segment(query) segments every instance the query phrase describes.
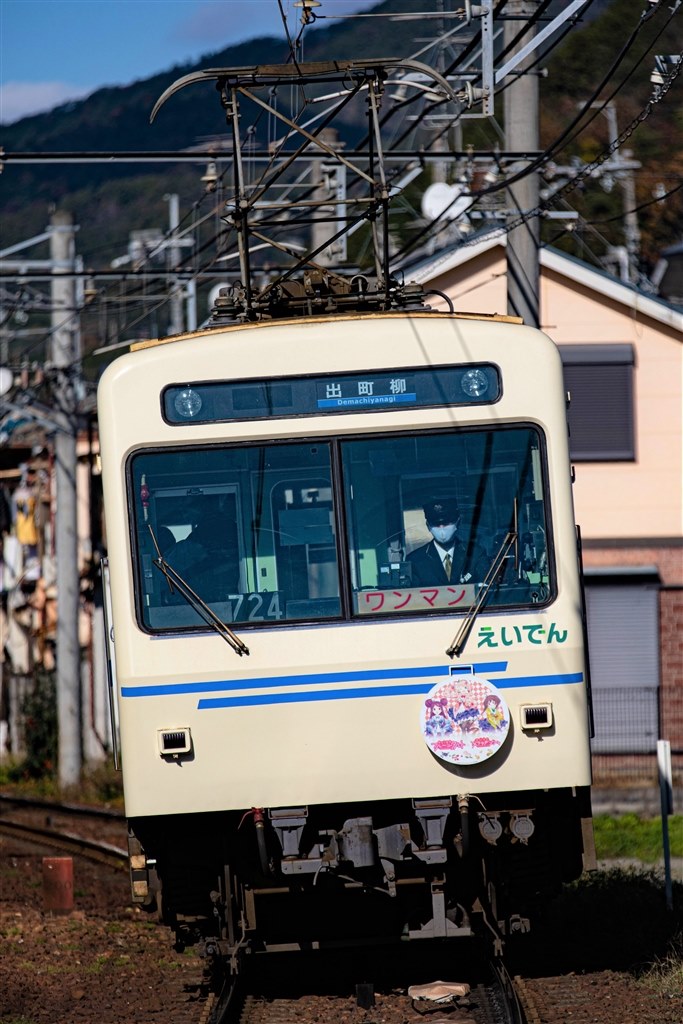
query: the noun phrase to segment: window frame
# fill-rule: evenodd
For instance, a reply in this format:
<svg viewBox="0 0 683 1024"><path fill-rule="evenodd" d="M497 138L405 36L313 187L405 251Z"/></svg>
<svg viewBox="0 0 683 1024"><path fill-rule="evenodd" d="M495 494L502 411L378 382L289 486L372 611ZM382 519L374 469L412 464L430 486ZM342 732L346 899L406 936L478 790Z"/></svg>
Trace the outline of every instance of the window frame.
<svg viewBox="0 0 683 1024"><path fill-rule="evenodd" d="M143 621L143 568L137 542L138 520L134 488L133 463L137 456L180 452L318 445L329 447L339 591L339 613L330 617L236 622L228 624L239 632L252 629L293 628L303 625L354 625L379 622L416 621L437 616L458 619L467 614L469 607L450 611L440 608L385 614L360 613L354 610L354 590L352 582L351 555L347 525L348 520L342 449L345 442L377 442L381 439L457 435L508 430L528 430L538 437L541 462L549 581L548 597L543 603L526 602L501 606L484 607L481 614L503 614L535 608L548 609L558 598L558 582L554 535L554 521L549 489L548 454L545 433L539 423L521 422L417 430L413 427L401 430L356 433L347 435L337 433L299 439L283 438L147 446L129 452L125 466L126 499L135 614L137 626L145 634L159 638L175 636L206 635L212 632L211 627L200 622L185 626L151 627Z"/></svg>
<svg viewBox="0 0 683 1024"><path fill-rule="evenodd" d="M571 398L567 414L569 433L570 457L574 462L613 462L636 461L635 354L633 345L626 343L608 343L586 344L577 343L558 345L562 361L565 386ZM612 439L605 435L605 406L597 406L597 396L577 374L581 370L587 372L592 368L594 379L590 383L594 389L609 390L610 401L622 403L622 409L613 410ZM625 414L622 423L615 420L622 410ZM580 409L585 404L590 405L588 409Z"/></svg>

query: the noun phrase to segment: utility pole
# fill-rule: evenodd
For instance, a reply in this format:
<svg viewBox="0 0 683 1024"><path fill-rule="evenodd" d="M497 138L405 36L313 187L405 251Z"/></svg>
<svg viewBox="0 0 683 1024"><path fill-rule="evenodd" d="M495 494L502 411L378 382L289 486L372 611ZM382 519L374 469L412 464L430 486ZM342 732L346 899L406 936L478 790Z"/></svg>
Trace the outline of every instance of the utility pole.
<svg viewBox="0 0 683 1024"><path fill-rule="evenodd" d="M171 193L164 196L169 205L169 242L167 246L167 265L171 271L176 268L179 252L177 235L180 221L179 210L179 194ZM181 334L184 328L183 317L183 304L182 287L176 277L169 282L169 291L170 299L169 306L170 312L169 335Z"/></svg>
<svg viewBox="0 0 683 1024"><path fill-rule="evenodd" d="M315 185L314 199L321 205L314 209L311 236L311 247L316 250L333 232L337 231L346 215L344 203L346 196L346 167L338 162L321 159L314 159L311 163L311 178ZM319 253L315 258L316 262L322 266L336 265L347 259L346 236L344 235ZM320 133L321 140L337 151L341 151L345 144L339 140L337 129L326 127ZM326 218L333 223L327 223Z"/></svg>
<svg viewBox="0 0 683 1024"><path fill-rule="evenodd" d="M621 151L617 143L619 136L616 106L610 102L602 111L609 123L609 141L614 153L609 161L605 162L600 169L602 180L605 181L605 175L613 174L615 179L621 185L624 216L624 232L626 255L621 277L628 283L635 284L638 279L640 250L640 233L638 221L638 215L636 211L635 172L642 166L640 162L633 159L632 150Z"/></svg>
<svg viewBox="0 0 683 1024"><path fill-rule="evenodd" d="M507 237L507 310L509 314L521 316L526 324L536 327L540 326L539 305L539 256L540 234L538 217L534 217L509 230ZM521 74L504 92L505 146L507 150L537 152L539 147L539 95L538 76L533 71ZM506 190L509 223L514 223L522 213L526 214L538 206L539 198L538 173L531 172ZM511 19L505 22L504 39L506 45L518 34L525 18L529 18L536 10L538 4L532 0L508 0L503 14ZM520 38L515 50L520 49L534 37L534 28ZM525 167L525 163L520 162L507 168L512 175ZM517 67L521 73L533 60L532 54Z"/></svg>
<svg viewBox="0 0 683 1024"><path fill-rule="evenodd" d="M77 463L77 412L80 348L80 335L76 301L75 266L75 230L70 213L54 213L51 219L50 233L52 327L50 360L55 376L57 404L53 418L58 427L55 433L56 519L57 608L58 612L56 662L57 684L57 707L59 742L58 777L61 788L79 784L82 764L82 727L79 629L80 585L78 550L76 477Z"/></svg>

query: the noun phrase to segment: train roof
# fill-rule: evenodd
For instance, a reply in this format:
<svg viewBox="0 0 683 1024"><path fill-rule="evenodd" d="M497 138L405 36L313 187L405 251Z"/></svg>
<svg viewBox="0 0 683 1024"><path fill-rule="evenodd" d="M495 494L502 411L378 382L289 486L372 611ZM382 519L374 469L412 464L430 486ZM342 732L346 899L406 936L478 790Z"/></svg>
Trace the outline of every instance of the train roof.
<svg viewBox="0 0 683 1024"><path fill-rule="evenodd" d="M383 319L390 317L415 318L431 318L438 317L456 320L473 320L522 325L524 321L521 317L495 313L459 312L449 312L424 309L420 310L394 310L371 312L352 312L330 315L323 314L306 317L292 317L284 319L274 319L205 326L193 331L161 338L140 340L131 344L130 348L131 352L167 344L175 343L207 335L275 326L284 326L305 323L324 323L344 321Z"/></svg>

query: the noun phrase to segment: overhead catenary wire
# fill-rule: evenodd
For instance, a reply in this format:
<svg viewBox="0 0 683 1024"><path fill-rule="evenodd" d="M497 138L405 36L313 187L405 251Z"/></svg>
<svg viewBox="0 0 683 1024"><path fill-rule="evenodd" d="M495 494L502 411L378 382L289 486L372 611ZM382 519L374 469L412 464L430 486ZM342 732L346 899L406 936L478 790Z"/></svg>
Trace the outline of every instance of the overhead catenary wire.
<svg viewBox="0 0 683 1024"><path fill-rule="evenodd" d="M443 70L443 75L448 76L462 69L462 65L477 48L477 41L475 37L457 58ZM537 21L548 6L547 0L543 1L541 8L525 22L525 26L515 37L504 51L505 54L511 46L516 44L528 32L530 27ZM450 124L434 135L431 144L433 145L442 138L450 129ZM503 0L496 7L494 11L494 19L500 15L504 10L507 0ZM543 59L557 46L565 34L553 42L544 52ZM496 90L496 96L515 81L515 77L510 77L507 84ZM420 99L422 97L411 97L405 102L406 106ZM410 133L411 129L407 129L399 138L399 142L404 140ZM575 24L579 17L578 15L570 21L567 31ZM385 116L385 121L392 116L396 107ZM586 0L588 8L595 0ZM526 69L524 73L528 73L530 69ZM442 104L435 104L436 107Z"/></svg>
<svg viewBox="0 0 683 1024"><path fill-rule="evenodd" d="M555 195L566 194L575 188L616 150L650 114L654 108L665 96L680 73L683 62L683 51L663 86L648 101L643 109L608 147L604 150L589 164L580 169ZM395 258L400 258L414 249L419 242L425 240L438 223L446 217L455 200L433 220L415 235L395 254ZM537 157L525 170L489 187L476 190L471 193L473 200L503 189L538 167L541 157ZM487 237L493 234L503 233L543 213L548 207L547 203L542 203L534 210L521 215L518 219L503 228L498 227L487 233ZM647 52L651 51L653 45L668 25L680 6L679 0L666 22L649 48ZM541 155L545 161L553 153L556 141ZM588 105L584 104L583 111L588 110ZM638 60L640 64L645 55ZM464 245L473 244L465 241ZM623 46L620 59L624 52Z"/></svg>
<svg viewBox="0 0 683 1024"><path fill-rule="evenodd" d="M608 70L603 76L598 85L570 123L552 143L525 168L508 177L504 182L496 183L476 191L476 196L481 197L506 188L517 181L536 170L557 153L569 137L575 127L579 124L610 80L626 58L628 53L635 43L638 36L655 12L662 4L664 0L659 0L655 8L649 5L642 11L639 19ZM667 21L667 26L675 14L675 8Z"/></svg>
<svg viewBox="0 0 683 1024"><path fill-rule="evenodd" d="M185 265L189 262L196 258L197 254L190 254L183 258L183 260L179 261L178 266L180 267ZM220 236L214 235L212 240L202 245L198 252L200 253L205 250ZM198 207L206 198L206 194L205 193L193 206L193 210L195 213ZM175 236L177 237L177 232L167 231L165 237L169 239ZM203 220L216 215L216 208L214 208L211 213L207 214ZM500 188L506 188L510 183L510 179L505 182L500 183ZM474 199L479 198L482 194L486 194L482 191L480 191L475 194ZM183 224L192 214L191 210L183 219ZM202 261L202 267L206 268L206 267L211 265L210 263ZM497 10L501 10L505 5L504 1L503 3L498 5ZM412 101L417 101L418 97L414 97ZM197 268L197 273L201 272L199 268ZM396 173L400 173L400 170L396 172ZM556 143L552 144L556 146ZM524 171L527 171L526 167ZM292 221L296 223L296 220ZM152 274L152 279L154 276ZM291 38L290 41L291 44Z"/></svg>
<svg viewBox="0 0 683 1024"><path fill-rule="evenodd" d="M555 155L566 142L574 137L571 133L583 120L604 88L624 61L652 14L652 7L648 5L641 13L637 24L620 50L612 61L611 65L582 107L579 112L553 142L547 147L545 151L521 171L515 173L502 182L477 190L477 196L481 197L507 187L526 175L537 170ZM662 31L668 27L675 13L674 9ZM589 122L599 115L599 110L589 116Z"/></svg>
<svg viewBox="0 0 683 1024"><path fill-rule="evenodd" d="M182 227L186 220L193 216L196 211L198 205L201 204L206 197L205 193L183 218L178 228L175 232L170 230L166 231L163 237L163 241L167 241L178 235ZM496 7L496 12L500 12L505 6L505 0L501 0ZM409 100L411 104L418 97L414 97ZM291 53L292 42L290 38L289 40ZM395 172L400 174L400 169ZM202 154L197 154L198 158ZM207 216L215 215L212 213ZM304 27L302 25L302 33Z"/></svg>
<svg viewBox="0 0 683 1024"><path fill-rule="evenodd" d="M503 181L474 191L471 196L478 198L506 189L511 185L537 170L557 152L573 128L579 124L599 94L623 61L645 24L662 4L664 0L659 0L655 7L649 6L644 9L637 24L599 85L570 124L556 140L542 153L537 156L522 169L509 176ZM444 209L440 215L440 219L446 217L452 205L459 200L454 199L452 204ZM664 27L665 29L673 17L679 4L677 4ZM420 234L417 240L423 237L430 230L428 225ZM410 249L405 245L397 255L404 255ZM552 46L545 52L544 57L554 47ZM590 117L597 116L598 111ZM412 249L412 243L408 243Z"/></svg>
<svg viewBox="0 0 683 1024"><path fill-rule="evenodd" d="M206 189L199 198L186 213L182 218L176 227L167 229L164 233L160 242L151 253L147 253L139 269L142 269L147 262L151 259L156 251L160 251L163 247L175 238L181 237L186 232L184 226L187 221L194 217L198 208L208 195ZM290 52L289 56L298 68L296 63L295 44L293 44L287 28L286 19L282 5L281 0L278 0L278 2L284 25ZM214 207L200 222L201 223L215 216L218 208ZM202 249L207 247L215 242L220 235L216 234L202 248ZM263 115L261 110L257 117L257 124ZM151 313L159 309L159 304L149 311ZM218 177L221 181L227 170ZM249 132L251 126L245 130Z"/></svg>
<svg viewBox="0 0 683 1024"><path fill-rule="evenodd" d="M678 185L636 206L617 215L607 218L586 220L586 224L597 225L608 224L618 220L622 220L625 214L630 214L637 213L655 204L660 204L683 188L683 180Z"/></svg>

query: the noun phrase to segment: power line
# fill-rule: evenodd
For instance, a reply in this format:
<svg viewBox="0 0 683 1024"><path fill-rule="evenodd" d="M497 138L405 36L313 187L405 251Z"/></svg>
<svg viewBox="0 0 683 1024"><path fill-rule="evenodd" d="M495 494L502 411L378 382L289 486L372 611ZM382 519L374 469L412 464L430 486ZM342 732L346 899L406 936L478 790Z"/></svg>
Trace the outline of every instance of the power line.
<svg viewBox="0 0 683 1024"><path fill-rule="evenodd" d="M592 225L608 224L617 220L622 220L625 213L637 213L647 208L652 205L664 202L668 198L676 193L683 188L683 181L673 188L647 201L645 201L637 206L618 215L612 217L601 219L584 221L586 223Z"/></svg>
<svg viewBox="0 0 683 1024"><path fill-rule="evenodd" d="M620 134L590 163L585 165L563 186L554 194L553 200L573 191L588 176L610 157L633 133L641 123L648 118L656 105L663 100L683 68L683 51L678 56L671 71L664 82L640 112ZM472 240L463 243L464 247L481 242L484 238L498 236L544 213L548 208L548 202L539 204L534 210L523 213L514 221L505 227L496 227ZM408 242L395 254L395 258L407 255L417 244L430 234L443 219L452 205L451 203L441 214ZM504 188L512 181L518 179L513 176L498 186L497 190ZM487 193L487 189L472 193L473 199Z"/></svg>
<svg viewBox="0 0 683 1024"><path fill-rule="evenodd" d="M578 114L546 150L524 169L510 176L503 182L494 184L478 191L474 194L478 197L505 189L510 185L536 170L556 153L574 129L580 122L610 80L625 58L646 23L657 8L648 7L641 14L640 19L609 69ZM673 12L668 20L667 25L673 17ZM661 5L661 0L656 7Z"/></svg>
<svg viewBox="0 0 683 1024"><path fill-rule="evenodd" d="M196 260L199 254L203 252L216 242L219 237L220 239L221 231L215 234L197 250L183 258L175 269L168 273L173 276L184 276L186 272L189 279L198 279L204 274L204 270L211 265L211 261L205 261L201 262L199 267L188 272L182 271L181 268L189 262ZM613 64L608 74L608 78L624 59L626 54L632 45L641 28L643 23L661 6L660 2L656 7L649 11L644 11L641 16L641 20L634 30L631 34L631 38L626 43L617 59ZM490 188L478 190L472 193L472 203L474 204L475 200L489 193L509 188L512 183L520 178L533 171L534 167L534 162L516 176L511 176L506 180ZM559 138L555 140L551 146L542 154L534 154L534 160L538 161L535 165L536 167L553 152L565 141L567 135L580 121L585 114L587 109L587 104L579 115L578 121L576 120L571 124ZM195 216L201 204L205 201L207 193L205 192L193 205L191 209L183 218L182 225L191 217ZM153 283L155 279L164 276L161 272L155 272L150 275L143 271L136 275L130 274L126 276L131 277L135 276L144 280L146 284ZM267 177L269 169L272 165L275 158L271 152L269 163L261 175L256 181L253 187L258 188L262 186ZM520 32L516 38L520 38L528 30L528 26L532 20L537 20L548 5L544 1L539 9L526 24L526 27ZM188 160L199 161L205 155L210 159L215 159L216 154L214 150L206 154L201 153L183 154ZM576 183L586 175L578 175L566 184L559 194L562 194L576 187ZM436 218L424 231L433 233L436 226L437 231L439 226L443 221L444 215L447 211L446 210L439 218ZM615 92L619 90L623 85L632 75L647 54L643 54L637 64L635 65L617 88ZM217 215L219 208L219 204L215 204L213 208L210 212L200 219L199 224L203 223L211 217ZM165 231L164 240L170 240L180 234L180 224L177 229ZM309 102L302 87L303 99L303 104L296 116L297 120L303 116L303 111ZM515 223L518 224L523 224L527 222L531 215L527 214L525 215L524 211L518 210L520 217ZM381 123L385 124L388 119L395 114L397 108L393 108L386 116ZM443 154L423 154L423 158L433 157L436 159L443 159ZM502 11L505 6L505 0L496 7L496 13ZM544 52L543 58L559 43L555 42ZM672 14L656 38L658 38L670 22L673 15ZM422 236L420 235L411 240L410 248L413 248L416 242ZM399 151L390 150L387 156L393 156L398 157ZM302 222L301 217L297 218L293 218L290 222L296 224ZM586 124L583 127L578 129L572 137L573 139L581 131L585 130ZM290 56L293 51L291 38L288 32L288 40L290 44ZM462 53L459 58L452 67L459 65L463 59ZM418 101L420 97L412 97L408 102L413 103ZM540 212L548 207L544 205L537 208ZM599 111L598 111L590 117L590 120L586 123L590 123ZM507 84L511 84L512 80L503 86L501 90L507 88ZM491 151L493 157L498 159L501 157L496 157L495 152ZM604 158L605 160L612 152L610 150ZM597 90L598 94L602 88L602 84ZM278 0L283 15L281 2ZM299 40L303 32L303 28L299 36ZM634 123L633 131L638 123ZM158 304L163 306L163 300ZM592 169L595 165L595 161L591 166ZM467 152L460 155L467 156ZM650 203L646 203L642 206L650 205ZM651 202L662 201L658 199ZM434 139L430 144L434 145ZM672 190L674 193L678 188ZM148 256L146 262L151 258ZM281 147L278 152L282 152ZM96 275L100 277L106 275ZM154 309L160 308L155 306ZM676 7L680 6L676 3ZM641 206L636 209L641 209ZM257 124L259 119L257 118Z"/></svg>

